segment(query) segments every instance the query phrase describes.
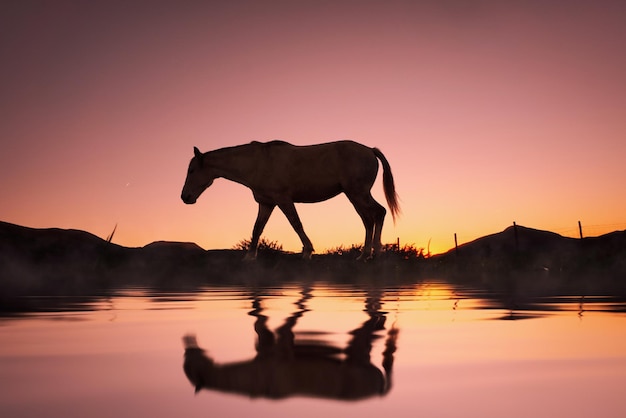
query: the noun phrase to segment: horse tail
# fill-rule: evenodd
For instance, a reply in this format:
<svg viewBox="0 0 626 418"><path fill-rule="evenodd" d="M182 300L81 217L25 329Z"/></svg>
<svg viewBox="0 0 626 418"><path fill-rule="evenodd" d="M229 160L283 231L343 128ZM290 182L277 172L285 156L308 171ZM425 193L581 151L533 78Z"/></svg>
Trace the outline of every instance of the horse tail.
<svg viewBox="0 0 626 418"><path fill-rule="evenodd" d="M372 150L377 158L381 161L383 168L383 187L386 200L391 212L394 223L395 223L396 219L400 214L399 198L395 190L395 186L393 177L390 166L386 158L378 148L373 148Z"/></svg>
<svg viewBox="0 0 626 418"><path fill-rule="evenodd" d="M391 388L392 384L392 371L394 359L394 354L396 350L399 331L395 326L395 321L391 328L387 334L387 339L385 343L385 349L383 353L383 367L385 374L385 385L382 393L385 394L389 392Z"/></svg>

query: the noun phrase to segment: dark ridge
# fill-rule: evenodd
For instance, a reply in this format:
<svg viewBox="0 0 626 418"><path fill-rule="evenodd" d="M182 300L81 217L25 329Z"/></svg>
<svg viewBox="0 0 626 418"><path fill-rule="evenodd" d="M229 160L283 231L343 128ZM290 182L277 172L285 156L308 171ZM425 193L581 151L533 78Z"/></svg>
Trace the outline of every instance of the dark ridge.
<svg viewBox="0 0 626 418"><path fill-rule="evenodd" d="M501 232L483 237L462 245L443 254L431 257L430 262L438 274L453 280L478 283L491 288L532 292L537 291L544 292L549 289L580 291L617 293L621 295L626 294L626 231L617 231L600 236L579 239L564 237L556 233L519 226L510 226Z"/></svg>
<svg viewBox="0 0 626 418"><path fill-rule="evenodd" d="M585 294L626 295L626 231L617 231L602 236L579 239L567 238L554 233L520 226L510 227L501 232L483 237L436 256L409 258L399 252L387 251L374 260L366 263L355 261L357 253L314 255L311 261L303 261L299 255L271 249L260 251L256 262L243 262L243 250L204 250L193 243L158 241L139 248L130 248L110 243L88 232L55 228L37 229L0 222L0 311L9 311L34 296L105 295L113 289L123 286L141 286L178 290L193 290L204 285L249 285L278 284L291 281L329 281L361 285L380 285L410 284L425 278L439 278L458 283L467 283L491 290L520 294L550 293L557 291Z"/></svg>

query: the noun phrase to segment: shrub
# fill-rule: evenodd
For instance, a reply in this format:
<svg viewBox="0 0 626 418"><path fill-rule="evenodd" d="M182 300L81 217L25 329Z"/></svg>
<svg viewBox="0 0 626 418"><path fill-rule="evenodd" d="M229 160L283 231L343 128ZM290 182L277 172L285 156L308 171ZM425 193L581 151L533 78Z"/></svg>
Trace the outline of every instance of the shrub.
<svg viewBox="0 0 626 418"><path fill-rule="evenodd" d="M347 247L342 245L326 250L324 254L329 255L342 256L347 255L345 256L351 255L358 256L362 251L363 247L362 245L352 244L351 246Z"/></svg>
<svg viewBox="0 0 626 418"><path fill-rule="evenodd" d="M392 255L397 256L402 259L410 260L429 258L429 254L425 254L423 248L418 248L413 244L406 244L399 248L395 243L383 244L381 255L386 256ZM343 256L358 256L362 251L363 245L353 244L347 247L343 245L326 250L324 254L328 255Z"/></svg>
<svg viewBox="0 0 626 418"><path fill-rule="evenodd" d="M282 244L281 244L276 241L271 241L264 237L259 240L258 249L260 251L267 251L265 250L273 251L282 252L283 248ZM235 250L247 251L249 249L251 240L249 239L245 239L238 242L233 248Z"/></svg>

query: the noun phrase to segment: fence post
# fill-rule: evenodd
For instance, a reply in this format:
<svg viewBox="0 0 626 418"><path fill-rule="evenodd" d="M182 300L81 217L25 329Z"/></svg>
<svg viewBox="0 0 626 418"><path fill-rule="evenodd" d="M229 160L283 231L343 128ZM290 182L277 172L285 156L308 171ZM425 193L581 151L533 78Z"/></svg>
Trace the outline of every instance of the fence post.
<svg viewBox="0 0 626 418"><path fill-rule="evenodd" d="M458 250L457 235L458 234L454 233L455 252L456 255L458 255Z"/></svg>
<svg viewBox="0 0 626 418"><path fill-rule="evenodd" d="M515 248L517 252L519 247L518 236L518 231L516 222L514 220L513 225L514 229L515 247Z"/></svg>
<svg viewBox="0 0 626 418"><path fill-rule="evenodd" d="M581 222L579 220L578 223L579 233L580 239L583 239L583 235Z"/></svg>

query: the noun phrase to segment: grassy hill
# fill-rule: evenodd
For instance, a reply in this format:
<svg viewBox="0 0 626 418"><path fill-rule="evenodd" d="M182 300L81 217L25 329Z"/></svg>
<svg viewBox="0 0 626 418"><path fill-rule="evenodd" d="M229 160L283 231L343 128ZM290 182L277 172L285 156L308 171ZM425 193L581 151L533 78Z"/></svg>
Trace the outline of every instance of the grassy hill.
<svg viewBox="0 0 626 418"><path fill-rule="evenodd" d="M372 261L366 263L355 261L356 253L314 255L311 261L301 260L299 255L270 249L261 252L256 262L243 262L244 251L240 250L204 250L193 243L157 242L136 249L120 246L83 231L53 228L37 230L0 221L0 303L6 304L15 297L33 295L78 295L97 294L119 286L136 285L178 289L193 289L206 284L233 284L256 285L260 283L305 280L321 280L383 285L414 282L423 278L436 277L456 282L469 283L498 291L539 293L565 289L572 292L604 292L608 294L626 295L626 231L615 232L598 237L579 239L567 238L551 232L518 226L464 244L443 254L430 257L408 257L400 251L388 251Z"/></svg>
<svg viewBox="0 0 626 418"><path fill-rule="evenodd" d="M544 291L550 288L565 288L569 287L578 291L587 289L601 291L626 292L626 231L617 231L597 237L590 237L579 239L564 237L555 233L519 226L511 226L501 232L486 236L460 246L445 253L433 257L429 260L439 274L454 280L477 283L496 288L523 287L527 291Z"/></svg>

